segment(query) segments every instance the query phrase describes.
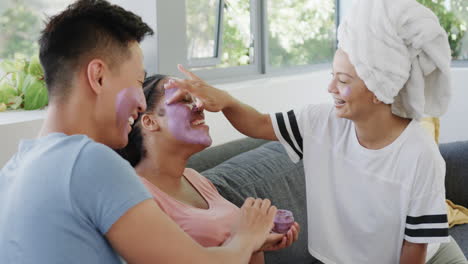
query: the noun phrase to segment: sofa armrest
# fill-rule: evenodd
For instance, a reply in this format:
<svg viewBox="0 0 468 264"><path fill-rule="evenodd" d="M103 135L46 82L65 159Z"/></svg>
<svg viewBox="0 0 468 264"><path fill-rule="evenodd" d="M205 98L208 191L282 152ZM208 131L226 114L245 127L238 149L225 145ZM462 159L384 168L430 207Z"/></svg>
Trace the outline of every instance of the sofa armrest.
<svg viewBox="0 0 468 264"><path fill-rule="evenodd" d="M445 181L446 193L446 197L455 203L463 206L468 207L468 141L461 142L456 142L441 144L440 147L440 151L446 163L446 174Z"/></svg>

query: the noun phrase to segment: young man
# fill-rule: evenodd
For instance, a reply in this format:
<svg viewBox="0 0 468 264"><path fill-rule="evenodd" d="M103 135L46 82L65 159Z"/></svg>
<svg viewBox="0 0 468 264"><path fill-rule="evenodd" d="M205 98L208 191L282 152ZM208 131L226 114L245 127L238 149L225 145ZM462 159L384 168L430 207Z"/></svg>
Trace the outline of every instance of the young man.
<svg viewBox="0 0 468 264"><path fill-rule="evenodd" d="M40 38L40 56L50 97L48 113L39 138L21 142L18 152L0 171L0 263L120 263L119 255L131 263L247 263L252 253L263 244L271 228L276 210L268 200L248 199L243 207L237 232L230 242L219 248L203 248L191 239L161 211L139 180L132 167L112 150L125 146L132 122L146 107L142 86L145 77L141 50L138 43L147 35L154 33L139 17L119 7L102 0L79 0L49 21Z"/></svg>

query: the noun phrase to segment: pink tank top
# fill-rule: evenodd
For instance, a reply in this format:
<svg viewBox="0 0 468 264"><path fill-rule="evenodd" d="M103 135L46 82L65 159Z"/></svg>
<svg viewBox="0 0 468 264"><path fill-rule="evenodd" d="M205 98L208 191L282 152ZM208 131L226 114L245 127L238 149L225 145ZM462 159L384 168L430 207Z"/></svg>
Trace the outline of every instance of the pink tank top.
<svg viewBox="0 0 468 264"><path fill-rule="evenodd" d="M192 169L185 169L184 174L186 178L198 191L208 203L210 209L202 209L196 208L175 199L159 189L159 188L141 176L140 178L151 193L154 199L166 214L170 216L178 225L196 241L201 245L205 247L221 246L225 240L230 237L232 231L240 216L240 209L233 204L222 197L214 186L209 180Z"/></svg>

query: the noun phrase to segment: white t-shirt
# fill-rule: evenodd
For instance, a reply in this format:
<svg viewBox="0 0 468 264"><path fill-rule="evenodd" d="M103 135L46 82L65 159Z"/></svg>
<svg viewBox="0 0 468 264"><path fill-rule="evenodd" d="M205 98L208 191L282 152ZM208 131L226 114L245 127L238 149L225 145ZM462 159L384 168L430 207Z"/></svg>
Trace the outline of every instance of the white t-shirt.
<svg viewBox="0 0 468 264"><path fill-rule="evenodd" d="M357 139L353 121L336 117L333 105L310 105L299 111L272 114L271 116L276 136L286 149L289 156L295 163L303 158L306 179L308 224L308 246L311 254L324 263L373 263L399 263L403 240L415 243L434 243L449 242L444 188L445 164L435 143L416 121L412 121L397 139L389 145L379 150L370 150L361 146Z"/></svg>

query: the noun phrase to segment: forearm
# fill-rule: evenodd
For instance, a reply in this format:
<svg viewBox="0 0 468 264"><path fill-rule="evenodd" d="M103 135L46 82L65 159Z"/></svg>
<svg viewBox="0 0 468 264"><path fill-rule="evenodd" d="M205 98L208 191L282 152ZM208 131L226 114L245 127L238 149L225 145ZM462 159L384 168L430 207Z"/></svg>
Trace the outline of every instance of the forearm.
<svg viewBox="0 0 468 264"><path fill-rule="evenodd" d="M199 263L210 263L217 264L221 263L226 264L253 263L248 261L251 261L252 251L251 245L249 245L246 241L236 237L235 237L221 247L216 247L206 248L207 252L206 261L205 261ZM263 262L252 262L258 264L263 264Z"/></svg>
<svg viewBox="0 0 468 264"><path fill-rule="evenodd" d="M240 132L245 135L255 138L259 138L269 140L277 140L276 135L275 135L270 117L268 114L262 114L252 107L248 105L243 103L229 95L227 95L226 104L222 111L231 124Z"/></svg>
<svg viewBox="0 0 468 264"><path fill-rule="evenodd" d="M427 244L417 244L408 242L405 240L402 247L401 255L400 260L400 264L424 264L426 258Z"/></svg>
<svg viewBox="0 0 468 264"><path fill-rule="evenodd" d="M400 264L424 264L425 262L425 256L420 256L405 254L407 255L402 255L400 259Z"/></svg>
<svg viewBox="0 0 468 264"><path fill-rule="evenodd" d="M111 227L106 236L115 250L125 259L127 263L149 264L158 263L169 263L174 264L183 263L232 264L244 264L248 262L253 251L256 250L253 238L249 236L245 237L236 236L222 247L210 248L205 248L198 244L164 213L155 203L151 198L135 206L128 211L116 222Z"/></svg>
<svg viewBox="0 0 468 264"><path fill-rule="evenodd" d="M263 251L259 251L261 252L257 252L253 254L252 255L252 256L250 260L249 264L264 264L265 262L264 258L264 254Z"/></svg>

